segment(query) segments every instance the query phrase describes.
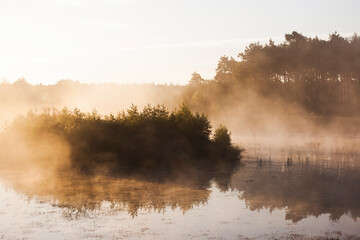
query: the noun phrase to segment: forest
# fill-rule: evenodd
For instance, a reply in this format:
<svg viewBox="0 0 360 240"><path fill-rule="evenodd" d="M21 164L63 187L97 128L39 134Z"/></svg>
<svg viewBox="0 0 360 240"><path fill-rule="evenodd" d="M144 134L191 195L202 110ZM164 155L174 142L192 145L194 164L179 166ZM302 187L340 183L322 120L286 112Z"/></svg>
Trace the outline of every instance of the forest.
<svg viewBox="0 0 360 240"><path fill-rule="evenodd" d="M358 116L360 107L360 37L356 34L348 38L343 37L337 33L330 34L328 40L323 40L316 37L307 37L295 31L290 34L285 34L285 42L276 45L271 39L266 44L252 43L242 52L238 54L239 60L223 56L219 60L214 79L204 80L201 75L195 72L190 80L188 89L184 95L187 103L196 108L204 108L214 112L219 108L242 101L248 97L248 92L252 91L262 98L275 100L279 99L289 106L296 105L310 114L325 116L344 116L351 117Z"/></svg>

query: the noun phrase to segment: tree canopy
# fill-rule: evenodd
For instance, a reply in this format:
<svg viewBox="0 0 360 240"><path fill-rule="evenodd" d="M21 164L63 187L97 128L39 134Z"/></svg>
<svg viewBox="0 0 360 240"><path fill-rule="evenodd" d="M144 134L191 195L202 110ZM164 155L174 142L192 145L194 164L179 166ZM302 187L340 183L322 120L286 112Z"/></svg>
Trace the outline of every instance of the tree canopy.
<svg viewBox="0 0 360 240"><path fill-rule="evenodd" d="M323 40L316 37L307 37L295 31L289 34L285 34L285 41L277 45L270 39L267 44L252 43L246 47L244 51L238 54L239 60L223 56L219 60L214 79L207 84L218 83L210 88L224 89L222 91L216 90L221 94L231 88L240 93L243 89L251 89L264 96L280 97L288 101L298 103L310 112L323 115L341 115L352 116L360 111L360 38L356 33L351 37L346 38L337 33L330 34L328 40ZM201 88L202 93L194 93L198 99L206 100L206 87ZM213 96L215 91L211 90L209 95Z"/></svg>

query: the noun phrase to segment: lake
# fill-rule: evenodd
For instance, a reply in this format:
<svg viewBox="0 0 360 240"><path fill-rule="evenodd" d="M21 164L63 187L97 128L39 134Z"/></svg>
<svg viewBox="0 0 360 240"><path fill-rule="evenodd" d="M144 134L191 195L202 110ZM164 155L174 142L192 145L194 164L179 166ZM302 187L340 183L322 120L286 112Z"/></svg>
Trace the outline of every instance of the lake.
<svg viewBox="0 0 360 240"><path fill-rule="evenodd" d="M338 147L317 141L293 142L286 144L271 140L259 143L254 140L250 145L238 141L245 149L241 166L228 172L193 174L191 178L180 178L175 181L143 179L138 177L82 176L70 174L52 174L44 175L30 169L26 172L10 171L2 167L0 177L0 239L197 239L287 239L291 238L320 239L326 238L355 239L360 238L360 154L352 148Z"/></svg>

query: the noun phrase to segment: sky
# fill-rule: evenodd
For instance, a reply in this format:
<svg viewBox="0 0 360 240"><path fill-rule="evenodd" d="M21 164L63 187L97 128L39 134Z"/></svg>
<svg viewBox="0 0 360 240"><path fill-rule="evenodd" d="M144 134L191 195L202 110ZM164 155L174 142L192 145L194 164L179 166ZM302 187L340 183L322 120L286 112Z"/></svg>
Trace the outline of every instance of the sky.
<svg viewBox="0 0 360 240"><path fill-rule="evenodd" d="M53 84L62 79L69 79L85 83L101 83L105 82L128 83L163 83L186 84L195 70L206 79L213 79L219 58L224 55L236 57L251 42L266 43L270 38L277 43L283 42L285 33L296 31L308 36L316 36L327 39L328 35L336 31L344 36L350 36L354 33L360 33L360 0L304 0L300 1L290 0L116 0L0 0L0 81L13 82L22 77L32 84Z"/></svg>

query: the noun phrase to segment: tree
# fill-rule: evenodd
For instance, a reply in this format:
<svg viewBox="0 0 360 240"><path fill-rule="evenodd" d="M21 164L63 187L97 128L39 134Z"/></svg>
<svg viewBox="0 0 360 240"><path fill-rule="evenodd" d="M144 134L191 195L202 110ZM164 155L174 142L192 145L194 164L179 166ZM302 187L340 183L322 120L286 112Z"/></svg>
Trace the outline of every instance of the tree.
<svg viewBox="0 0 360 240"><path fill-rule="evenodd" d="M230 146L231 146L231 140L230 133L226 127L222 125L220 125L215 131L213 139L214 139L214 142L220 146L225 146L223 147Z"/></svg>
<svg viewBox="0 0 360 240"><path fill-rule="evenodd" d="M232 78L233 71L235 67L236 63L236 62L231 56L230 60L228 57L224 56L222 56L219 61L217 67L216 72L215 81L220 82L229 82Z"/></svg>
<svg viewBox="0 0 360 240"><path fill-rule="evenodd" d="M192 75L192 77L190 81L189 80L189 84L195 84L193 85L203 84L205 80L202 78L200 74L199 74L195 71Z"/></svg>

